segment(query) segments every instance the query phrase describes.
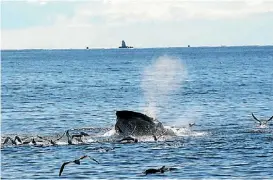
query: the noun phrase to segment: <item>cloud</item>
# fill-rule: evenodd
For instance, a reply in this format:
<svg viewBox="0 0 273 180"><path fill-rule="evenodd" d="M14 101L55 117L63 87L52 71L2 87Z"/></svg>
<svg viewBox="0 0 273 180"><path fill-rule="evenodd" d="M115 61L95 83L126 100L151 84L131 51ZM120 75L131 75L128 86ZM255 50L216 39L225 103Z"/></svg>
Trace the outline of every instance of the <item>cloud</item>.
<svg viewBox="0 0 273 180"><path fill-rule="evenodd" d="M31 4L37 4L37 5L46 5L48 2L51 2L49 0L26 0L27 3L31 3ZM52 1L51 1L52 2Z"/></svg>
<svg viewBox="0 0 273 180"><path fill-rule="evenodd" d="M107 1L95 2L89 2L78 8L75 12L75 16L79 15L84 16L91 18L98 17L109 23L113 23L136 22L159 21L179 21L187 19L213 19L241 18L255 14L261 13L272 12L273 10L273 2L255 1L201 1L159 0L146 0L132 1L118 0L112 1Z"/></svg>
<svg viewBox="0 0 273 180"><path fill-rule="evenodd" d="M14 49L15 47L28 49L39 48L83 48L91 42L98 42L99 42L97 34L100 33L97 31L101 28L93 28L92 26L88 27L72 27L60 25L54 25L56 26L42 27L34 27L25 29L15 30L6 30L2 31L2 49ZM99 47L100 43L98 43Z"/></svg>
<svg viewBox="0 0 273 180"><path fill-rule="evenodd" d="M152 0L140 0L136 1L114 0L107 0L103 1L90 1L82 2L74 6L67 1L62 4L63 8L73 7L73 11L67 14L58 10L59 14L55 12L50 14L50 25L39 26L17 29L2 29L2 39L1 45L3 49L26 48L84 48L85 46L94 47L117 47L122 39L125 39L129 45L135 45L139 47L164 46L178 46L190 44L208 45L223 44L240 44L242 34L238 34L236 31L250 35L251 39L246 36L241 44L256 42L258 38L264 39L260 42L272 42L272 38L269 38L268 32L273 28L267 23L273 13L273 2L265 1L208 1ZM253 27L262 23L270 27L262 28L270 30L262 34L254 32ZM52 3L48 0L33 0L29 3L41 3L45 2L52 7L58 3ZM36 18L38 14L34 14L30 17ZM60 6L60 1L57 5Z"/></svg>

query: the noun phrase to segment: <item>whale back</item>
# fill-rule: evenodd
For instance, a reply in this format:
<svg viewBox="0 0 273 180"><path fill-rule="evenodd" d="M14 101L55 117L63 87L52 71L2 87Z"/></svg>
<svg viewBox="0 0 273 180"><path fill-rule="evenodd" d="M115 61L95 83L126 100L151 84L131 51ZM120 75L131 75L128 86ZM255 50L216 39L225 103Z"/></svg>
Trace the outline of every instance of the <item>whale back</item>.
<svg viewBox="0 0 273 180"><path fill-rule="evenodd" d="M153 122L153 118L150 117L144 114L137 112L124 110L122 111L117 111L116 114L117 118L124 119L129 121L135 118L141 119L144 120L142 121Z"/></svg>
<svg viewBox="0 0 273 180"><path fill-rule="evenodd" d="M162 124L158 121L144 114L137 112L123 110L125 111L118 111L116 112L117 120L115 127L115 128L119 133L127 136L130 135L138 136L149 135L155 135L163 132L164 128Z"/></svg>

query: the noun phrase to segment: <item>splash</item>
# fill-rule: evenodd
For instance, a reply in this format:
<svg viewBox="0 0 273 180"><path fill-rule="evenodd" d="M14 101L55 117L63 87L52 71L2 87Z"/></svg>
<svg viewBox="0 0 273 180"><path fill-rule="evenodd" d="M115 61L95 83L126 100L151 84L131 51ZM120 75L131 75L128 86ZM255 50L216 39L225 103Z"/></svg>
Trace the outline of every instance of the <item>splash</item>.
<svg viewBox="0 0 273 180"><path fill-rule="evenodd" d="M168 129L172 130L175 134L176 136L185 137L189 136L193 137L193 136L195 137L200 136L204 136L208 134L207 132L197 131L193 131L190 129L186 127L181 127L179 128L175 127L165 126L166 129Z"/></svg>
<svg viewBox="0 0 273 180"><path fill-rule="evenodd" d="M150 116L156 118L160 111L159 107L164 105L168 100L169 96L181 87L183 82L187 76L186 68L182 63L180 59L174 57L166 56L162 56L157 58L153 64L145 68L143 74L141 86L143 90L145 99L146 99L147 103L144 110L145 113Z"/></svg>
<svg viewBox="0 0 273 180"><path fill-rule="evenodd" d="M178 127L185 127L189 126L189 124L195 123L197 121L202 117L202 112L203 114L204 108L201 106L191 106L189 107L184 109L184 111L180 114L176 114L178 115L174 117L170 120L171 122L169 123L173 126Z"/></svg>

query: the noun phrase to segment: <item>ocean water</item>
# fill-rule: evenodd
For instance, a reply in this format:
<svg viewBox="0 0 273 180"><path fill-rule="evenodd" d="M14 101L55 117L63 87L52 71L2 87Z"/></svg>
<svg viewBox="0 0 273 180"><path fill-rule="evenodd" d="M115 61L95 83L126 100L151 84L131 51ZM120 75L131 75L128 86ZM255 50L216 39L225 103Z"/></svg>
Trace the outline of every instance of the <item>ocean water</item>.
<svg viewBox="0 0 273 180"><path fill-rule="evenodd" d="M273 179L273 121L269 121L267 126L261 126L251 117L252 112L257 118L268 119L273 115L273 46L262 47L215 47L181 48L117 49L71 50L11 50L1 51L1 66L2 70L1 89L1 139L3 144L4 138L17 136L39 141L39 136L55 139L69 129L77 128L90 134L83 143L67 144L65 140L61 140L55 147L49 144L33 145L13 145L9 143L1 146L1 179L8 179L195 179ZM150 137L139 137L139 142L126 144L116 142L113 129L116 121L116 110L131 110L145 113L158 119L167 127L176 131L177 137L162 137L156 142ZM84 158L80 165L68 164L60 178L58 174L62 163L76 159L83 155L88 155L98 160L100 164ZM159 168L163 166L177 168L172 172L144 175L143 171L150 168ZM188 123L196 123L191 128Z"/></svg>

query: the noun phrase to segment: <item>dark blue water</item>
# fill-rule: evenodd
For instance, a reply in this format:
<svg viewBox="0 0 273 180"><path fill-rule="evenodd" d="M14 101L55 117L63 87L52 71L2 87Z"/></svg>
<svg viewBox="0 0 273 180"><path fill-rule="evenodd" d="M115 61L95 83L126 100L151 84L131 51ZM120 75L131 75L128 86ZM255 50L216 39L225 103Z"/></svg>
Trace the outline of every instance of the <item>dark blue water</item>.
<svg viewBox="0 0 273 180"><path fill-rule="evenodd" d="M1 179L58 179L59 168L63 162L73 160L85 154L89 155L100 161L100 165L84 159L80 165L73 164L67 165L61 178L72 179L203 179L273 179L273 122L265 127L259 127L250 114L253 113L259 118L269 119L273 114L273 47L267 47L235 47L201 48L126 49L84 50L39 50L1 51L2 67L1 101L2 111L1 133L2 137L18 135L32 137L37 135L44 136L51 136L63 133L66 129L87 127L100 128L112 128L115 123L115 111L125 109L143 112L148 105L147 91L158 85L165 84L172 89L166 93L159 89L156 93L155 107L157 111L156 116L164 125L169 126L181 127L189 122L195 122L196 126L179 133L179 136L161 140L157 142L149 140L133 144L124 144L101 141L85 144L49 146L22 146L6 145L1 147ZM142 87L146 80L145 70L152 71L153 67L160 59L164 59L167 64L174 59L182 65L183 69L174 73L174 84L168 84L160 78L156 79L156 86ZM162 174L144 176L142 172L149 168L158 168L164 165L178 169ZM107 152L98 150L98 148L114 148ZM160 74L168 73L168 69Z"/></svg>

